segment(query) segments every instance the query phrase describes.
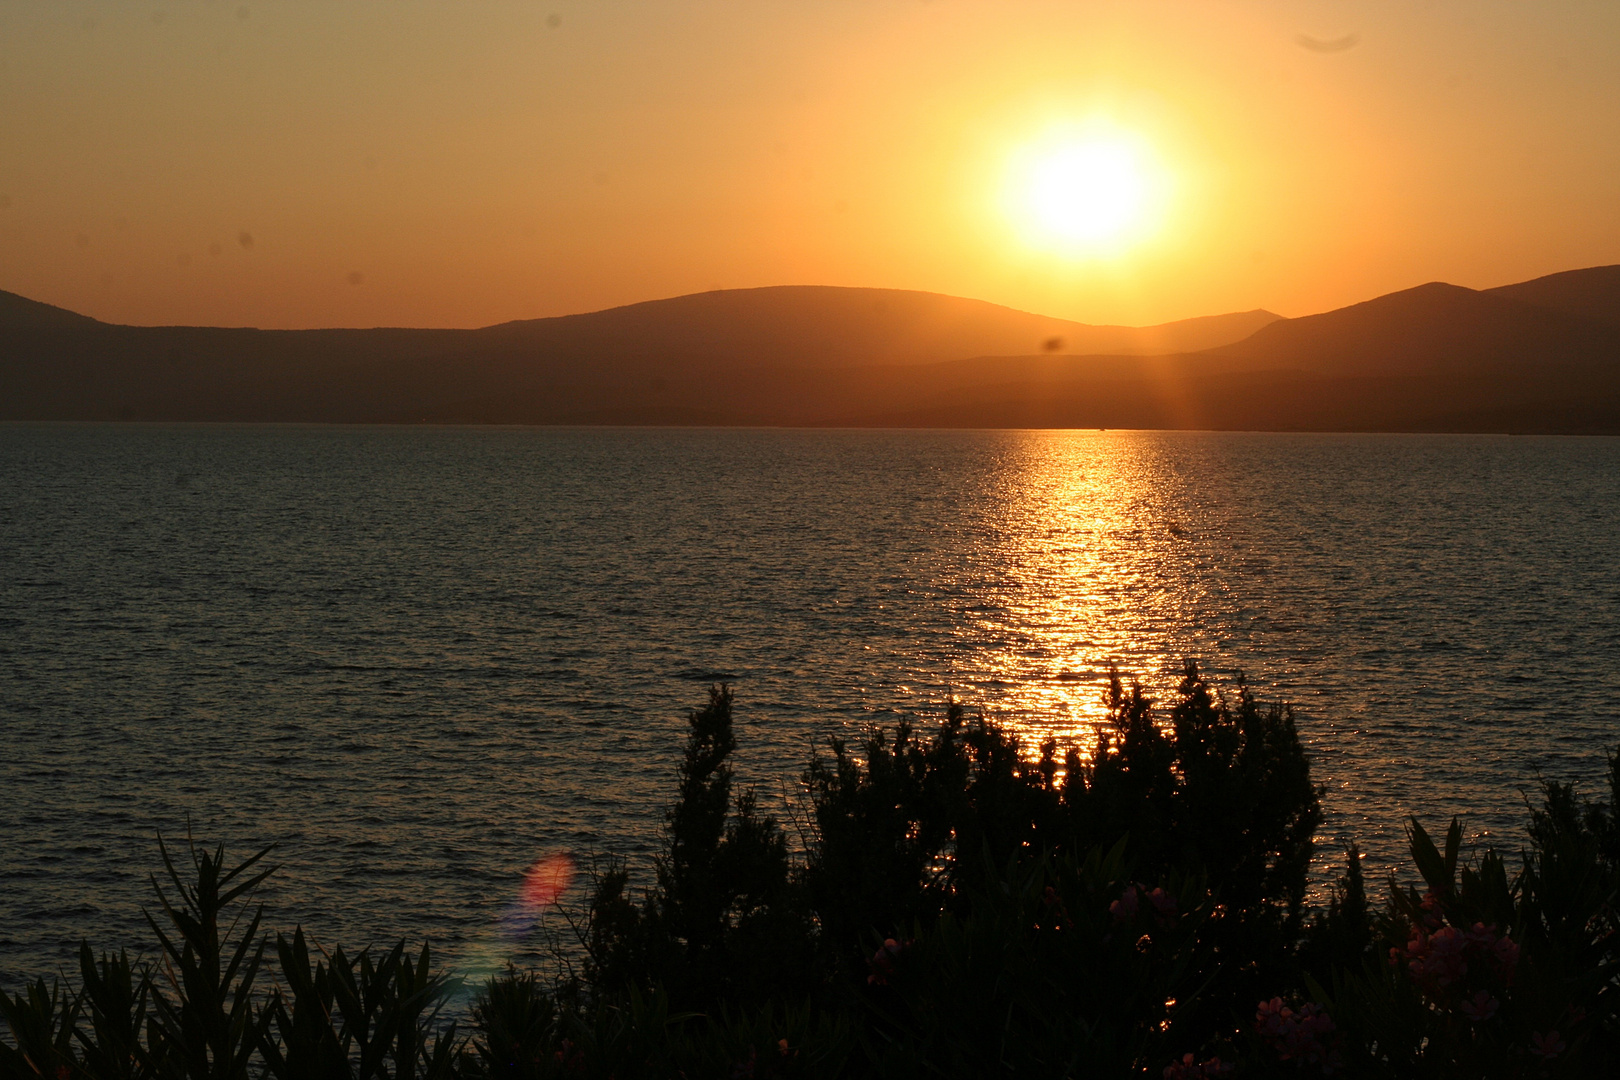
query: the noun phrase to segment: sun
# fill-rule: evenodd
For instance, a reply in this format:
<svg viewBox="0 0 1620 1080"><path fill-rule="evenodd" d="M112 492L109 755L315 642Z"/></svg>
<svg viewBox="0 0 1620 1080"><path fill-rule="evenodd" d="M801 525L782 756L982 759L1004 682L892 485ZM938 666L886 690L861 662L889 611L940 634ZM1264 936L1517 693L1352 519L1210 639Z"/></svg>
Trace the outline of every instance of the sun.
<svg viewBox="0 0 1620 1080"><path fill-rule="evenodd" d="M1143 140L1113 131L1061 132L1034 142L1012 156L1004 199L1024 239L1033 246L1076 255L1109 255L1119 253L1152 232L1162 214L1166 184L1162 169Z"/></svg>
<svg viewBox="0 0 1620 1080"><path fill-rule="evenodd" d="M1027 194L1030 212L1050 233L1067 240L1083 243L1111 240L1139 221L1145 199L1146 180L1139 162L1128 146L1113 142L1090 142L1060 148L1036 164L1029 179Z"/></svg>

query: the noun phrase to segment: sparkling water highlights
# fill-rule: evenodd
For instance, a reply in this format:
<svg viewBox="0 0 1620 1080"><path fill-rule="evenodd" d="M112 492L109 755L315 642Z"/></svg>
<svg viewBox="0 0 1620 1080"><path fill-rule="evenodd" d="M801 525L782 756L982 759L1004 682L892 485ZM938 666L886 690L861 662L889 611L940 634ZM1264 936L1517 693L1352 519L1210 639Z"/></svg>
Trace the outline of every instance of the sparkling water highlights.
<svg viewBox="0 0 1620 1080"><path fill-rule="evenodd" d="M701 705L710 680L736 688L740 778L778 807L817 736L915 711L936 716L952 694L1043 736L1091 740L1110 662L1165 694L1189 654L1226 679L1243 669L1262 699L1292 699L1329 814L1320 839L1327 860L1353 835L1367 846L1371 883L1399 856L1405 813L1439 824L1461 812L1469 835L1518 849L1523 789L1536 773L1595 781L1620 730L1620 440L1166 433L296 428L0 425L0 981L57 970L87 935L97 947L141 946L157 829L246 852L277 841L266 925L304 928L326 946L432 939L436 954L459 973L532 957L557 908L537 903L564 880L538 853L622 853L644 874L675 785L687 709Z"/></svg>

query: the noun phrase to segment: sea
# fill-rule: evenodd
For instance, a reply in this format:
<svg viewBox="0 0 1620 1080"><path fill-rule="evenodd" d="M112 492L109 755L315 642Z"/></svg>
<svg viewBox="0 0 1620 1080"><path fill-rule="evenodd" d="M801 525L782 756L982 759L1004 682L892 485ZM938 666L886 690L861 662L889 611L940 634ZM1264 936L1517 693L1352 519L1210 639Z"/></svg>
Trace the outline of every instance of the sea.
<svg viewBox="0 0 1620 1080"><path fill-rule="evenodd" d="M736 692L739 779L786 822L804 818L799 777L816 746L909 716L932 725L953 699L1039 740L1094 745L1110 668L1167 701L1190 658L1232 693L1241 677L1263 701L1291 702L1328 815L1318 838L1317 897L1356 841L1377 899L1387 872L1406 873L1406 822L1441 830L1458 815L1474 857L1489 846L1517 859L1538 778L1574 781L1595 797L1620 735L1620 440L1610 438L1063 431L80 425L0 425L0 988L74 969L78 943L150 957L163 845L183 864L189 842L237 860L266 846L265 927L304 930L325 946L431 942L436 964L465 975L541 955L537 928L513 930L512 915L530 868L572 863L576 903L591 869L617 857L643 876L657 849L690 711L721 682Z"/></svg>

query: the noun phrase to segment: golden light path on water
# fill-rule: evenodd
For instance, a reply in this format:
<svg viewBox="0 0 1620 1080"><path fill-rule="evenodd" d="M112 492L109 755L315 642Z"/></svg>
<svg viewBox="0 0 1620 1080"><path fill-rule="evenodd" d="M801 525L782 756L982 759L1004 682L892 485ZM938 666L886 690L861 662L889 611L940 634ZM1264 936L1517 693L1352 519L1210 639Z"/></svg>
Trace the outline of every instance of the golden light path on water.
<svg viewBox="0 0 1620 1080"><path fill-rule="evenodd" d="M1184 658L1172 645L1202 608L1204 588L1198 575L1167 564L1186 563L1192 526L1185 491L1164 491L1163 461L1152 458L1140 439L1031 432L1019 441L996 508L993 553L1001 567L1002 580L982 582L995 601L969 610L964 632L972 641L999 643L977 656L969 677L981 685L987 672L1002 672L993 695L993 712L1016 720L1032 746L1049 737L1091 752L1107 713L1103 695L1111 665L1127 680L1140 679L1161 694L1172 686Z"/></svg>
<svg viewBox="0 0 1620 1080"><path fill-rule="evenodd" d="M853 690L863 710L843 709L843 734L911 712L928 725L949 695L1019 730L1031 756L1048 737L1090 754L1106 716L1104 693L1111 667L1167 707L1189 658L1229 694L1242 672L1261 703L1291 703L1326 811L1312 871L1313 902L1321 902L1351 840L1363 844L1369 881L1406 869L1399 824L1409 812L1436 823L1463 814L1470 844L1489 844L1516 825L1519 804L1502 809L1500 795L1523 774L1528 734L1553 731L1527 714L1517 682L1533 655L1548 663L1546 629L1505 639L1494 626L1545 624L1541 597L1569 593L1566 609L1591 607L1591 594L1553 563L1528 563L1518 548L1540 534L1546 516L1503 490L1479 490L1480 477L1523 483L1514 444L1423 439L1094 431L1032 431L910 437L906 457L891 462L874 446L866 467L884 472L883 497L859 503L870 482L830 472L828 490L809 496L778 483L768 457L754 486L726 490L757 523L740 597L778 573L809 582L817 619L779 608L781 639L820 645L831 628L863 651L796 654L792 666L747 660L755 646L747 638L716 671L739 671L745 724L738 778L788 798L781 781L828 719L794 695L806 684ZM717 508L697 505L692 523L706 539ZM850 515L823 526L805 504ZM1555 457L1532 465L1574 481ZM1570 729L1555 736L1575 746L1591 736ZM774 670L794 677L782 686L760 679Z"/></svg>
<svg viewBox="0 0 1620 1080"><path fill-rule="evenodd" d="M1328 819L1319 833L1312 891L1317 900L1340 871L1347 841L1364 838L1371 792L1357 775L1368 766L1358 730L1343 714L1352 705L1345 657L1317 635L1336 620L1348 584L1342 566L1320 565L1325 547L1296 514L1298 491L1283 497L1275 480L1251 464L1243 437L1159 435L1151 432L1007 432L992 488L963 520L977 551L936 583L958 603L950 681L953 696L1018 730L1031 757L1047 738L1091 756L1107 717L1105 694L1111 669L1145 687L1164 724L1187 662L1192 659L1229 700L1241 676L1264 704L1294 705L1316 783L1323 785ZM924 687L907 687L910 707L929 712Z"/></svg>
<svg viewBox="0 0 1620 1080"><path fill-rule="evenodd" d="M1174 687L1186 655L1172 646L1209 600L1197 559L1187 561L1199 500L1181 484L1166 485L1164 456L1138 433L1009 432L993 487L970 512L978 550L943 583L961 596L979 599L961 610L954 631L963 647L954 679L964 702L1016 727L1032 756L1047 738L1092 754L1107 712L1104 696L1111 665L1128 681L1139 678L1160 700ZM540 921L526 921L555 902L555 896L537 905L525 899L503 915L498 932L485 940L475 970L493 969L536 945ZM931 717L940 702L918 687L914 701ZM530 871L530 882L548 861Z"/></svg>

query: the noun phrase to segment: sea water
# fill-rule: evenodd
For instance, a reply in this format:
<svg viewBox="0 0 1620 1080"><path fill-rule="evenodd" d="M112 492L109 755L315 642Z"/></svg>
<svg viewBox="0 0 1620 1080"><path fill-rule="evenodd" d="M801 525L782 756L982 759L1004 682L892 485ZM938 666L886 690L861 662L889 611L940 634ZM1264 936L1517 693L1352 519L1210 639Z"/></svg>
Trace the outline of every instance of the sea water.
<svg viewBox="0 0 1620 1080"><path fill-rule="evenodd" d="M739 775L782 815L802 812L795 784L815 740L914 714L931 723L953 697L1040 738L1094 741L1111 664L1164 699L1190 656L1228 686L1240 671L1263 700L1291 700L1325 801L1317 881L1359 840L1373 884L1401 862L1408 814L1436 829L1461 814L1472 845L1519 851L1526 791L1539 776L1580 781L1593 795L1620 729L1620 439L1102 432L12 425L0 427L0 972L5 986L68 964L79 942L143 950L159 833L247 854L271 842L279 869L260 893L272 928L300 924L327 945L429 939L452 970L487 960L527 869L541 857L623 855L643 869L656 848L690 709L719 681L736 689Z"/></svg>

